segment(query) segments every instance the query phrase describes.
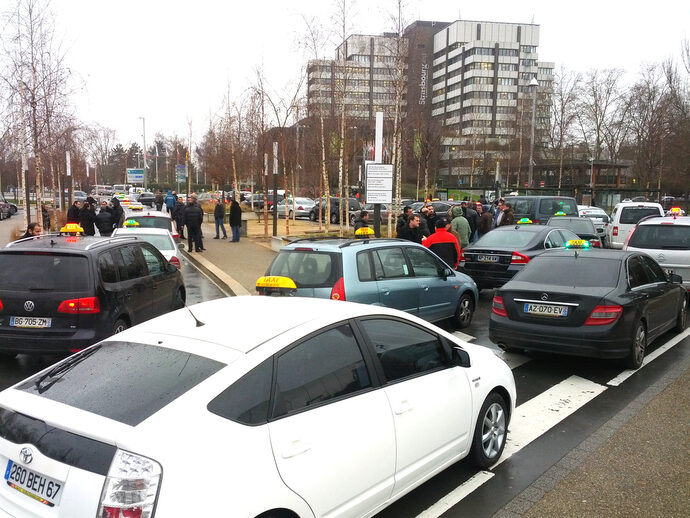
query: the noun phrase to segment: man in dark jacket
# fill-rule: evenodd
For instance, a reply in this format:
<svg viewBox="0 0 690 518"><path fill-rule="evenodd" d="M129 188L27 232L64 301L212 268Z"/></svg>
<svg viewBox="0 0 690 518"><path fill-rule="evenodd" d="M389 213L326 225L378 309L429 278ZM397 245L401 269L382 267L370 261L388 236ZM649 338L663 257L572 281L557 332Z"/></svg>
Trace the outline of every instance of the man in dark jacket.
<svg viewBox="0 0 690 518"><path fill-rule="evenodd" d="M414 214L410 212L408 219L407 224L399 229L396 237L421 244L424 236L422 233L420 226L420 218L419 214Z"/></svg>
<svg viewBox="0 0 690 518"><path fill-rule="evenodd" d="M422 241L422 244L429 249L454 268L457 268L460 256L460 248L456 237L447 230L450 228L450 223L443 218L438 218L436 222L436 232Z"/></svg>
<svg viewBox="0 0 690 518"><path fill-rule="evenodd" d="M514 212L510 203L507 202L503 204L502 216L501 216L499 221L498 226L506 226L515 224Z"/></svg>
<svg viewBox="0 0 690 518"><path fill-rule="evenodd" d="M177 229L180 239L185 239L184 231L183 214L185 209L185 205L183 201L182 197L179 197L176 202L171 215L173 220L175 220Z"/></svg>
<svg viewBox="0 0 690 518"><path fill-rule="evenodd" d="M50 222L50 214L48 209L45 203L44 202L41 206L42 215L43 229L46 232L50 232L51 223Z"/></svg>
<svg viewBox="0 0 690 518"><path fill-rule="evenodd" d="M82 202L78 201L74 201L67 212L66 223L79 223L79 214L82 206Z"/></svg>
<svg viewBox="0 0 690 518"><path fill-rule="evenodd" d="M216 233L214 239L219 239L219 230L222 229L223 235L222 239L226 239L227 235L226 230L224 224L225 212L225 208L224 199L219 199L214 208L215 231Z"/></svg>
<svg viewBox="0 0 690 518"><path fill-rule="evenodd" d="M154 199L157 211L161 211L164 203L164 197L162 191L159 189L157 194L156 194Z"/></svg>
<svg viewBox="0 0 690 518"><path fill-rule="evenodd" d="M111 215L112 217L112 223L114 228L120 228L124 224L125 218L124 210L121 206L119 198L113 197L111 201L112 207Z"/></svg>
<svg viewBox="0 0 690 518"><path fill-rule="evenodd" d="M114 229L113 226L112 211L108 205L107 201L103 200L101 203L100 210L96 216L95 225L98 230L100 235L105 237L111 236Z"/></svg>
<svg viewBox="0 0 690 518"><path fill-rule="evenodd" d="M461 205L464 215L468 222L470 227L470 242L472 242L476 231L479 220L479 217L477 212L472 206L471 202L462 201Z"/></svg>
<svg viewBox="0 0 690 518"><path fill-rule="evenodd" d="M405 206L403 210L403 214L398 217L396 224L396 234L400 232L400 230L408 225L409 220L409 216L412 212L412 208L409 206Z"/></svg>
<svg viewBox="0 0 690 518"><path fill-rule="evenodd" d="M93 205L87 201L83 205L80 210L79 215L79 223L84 231L84 235L89 236L95 236L95 225L94 225L96 218L95 207L91 206Z"/></svg>
<svg viewBox="0 0 690 518"><path fill-rule="evenodd" d="M359 217L356 218L354 222L354 229L355 233L358 229L365 227L368 227L369 219L369 215L368 211L364 210L361 210L360 213Z"/></svg>
<svg viewBox="0 0 690 518"><path fill-rule="evenodd" d="M196 252L200 252L204 249L201 234L201 225L203 221L203 212L197 203L197 199L195 197L191 197L183 213L183 224L187 227L188 247L188 251L192 253L192 245L194 242L194 249Z"/></svg>
<svg viewBox="0 0 690 518"><path fill-rule="evenodd" d="M241 229L242 221L242 211L240 206L237 200L233 199L231 203L230 210L230 223L232 235L232 242L239 242L240 238Z"/></svg>

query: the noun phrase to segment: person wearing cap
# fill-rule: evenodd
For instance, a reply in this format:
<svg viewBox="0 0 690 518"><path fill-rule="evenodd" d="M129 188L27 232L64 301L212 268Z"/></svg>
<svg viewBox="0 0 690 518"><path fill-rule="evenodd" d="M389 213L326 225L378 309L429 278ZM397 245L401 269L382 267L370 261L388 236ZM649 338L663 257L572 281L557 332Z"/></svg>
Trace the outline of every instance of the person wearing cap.
<svg viewBox="0 0 690 518"><path fill-rule="evenodd" d="M470 242L473 242L479 218L477 213L475 209L473 208L474 204L470 201L462 201L461 205L463 212L469 224L470 228Z"/></svg>
<svg viewBox="0 0 690 518"><path fill-rule="evenodd" d="M449 232L450 226L450 222L444 218L438 218L436 221L436 231L427 238L422 241L423 245L428 248L443 260L449 265L456 269L458 265L461 253L457 238L453 234Z"/></svg>

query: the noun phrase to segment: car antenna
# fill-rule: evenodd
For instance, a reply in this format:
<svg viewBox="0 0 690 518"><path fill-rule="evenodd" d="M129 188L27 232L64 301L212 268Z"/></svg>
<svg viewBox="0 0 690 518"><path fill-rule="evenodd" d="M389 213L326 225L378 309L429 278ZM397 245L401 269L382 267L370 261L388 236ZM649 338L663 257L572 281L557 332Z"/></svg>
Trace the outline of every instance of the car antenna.
<svg viewBox="0 0 690 518"><path fill-rule="evenodd" d="M185 306L184 306L188 311L190 314L194 319L196 323L196 327L200 327L205 325L205 323L200 321L193 313L190 308L185 302Z"/></svg>

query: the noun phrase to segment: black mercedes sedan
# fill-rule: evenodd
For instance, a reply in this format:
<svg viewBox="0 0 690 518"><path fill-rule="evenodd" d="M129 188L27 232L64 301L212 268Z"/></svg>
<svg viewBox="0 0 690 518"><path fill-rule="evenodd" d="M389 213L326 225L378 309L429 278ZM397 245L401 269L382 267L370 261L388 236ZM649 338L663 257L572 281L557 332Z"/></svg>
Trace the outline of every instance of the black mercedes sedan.
<svg viewBox="0 0 690 518"><path fill-rule="evenodd" d="M474 243L464 249L458 270L472 277L479 289L500 287L511 279L514 275L525 267L532 259L546 250L564 248L566 243L571 240L579 240L578 236L570 230L541 225L535 225L527 222L515 225L499 227L487 233Z"/></svg>
<svg viewBox="0 0 690 518"><path fill-rule="evenodd" d="M494 293L488 337L503 349L524 349L554 353L601 358L624 358L627 368L636 369L641 366L647 345L671 328L681 332L686 326L689 294L681 285L682 279L676 275L668 276L655 260L643 253L585 248L546 252L533 260L512 280Z"/></svg>

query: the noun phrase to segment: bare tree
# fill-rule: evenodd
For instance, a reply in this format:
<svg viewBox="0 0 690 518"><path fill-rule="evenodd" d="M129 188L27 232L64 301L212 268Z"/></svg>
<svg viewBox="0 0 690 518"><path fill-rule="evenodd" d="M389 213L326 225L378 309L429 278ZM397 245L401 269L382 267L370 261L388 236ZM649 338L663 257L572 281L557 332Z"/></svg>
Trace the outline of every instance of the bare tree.
<svg viewBox="0 0 690 518"><path fill-rule="evenodd" d="M562 184L564 153L566 141L570 139L570 131L577 116L576 107L578 90L581 79L581 74L571 72L562 67L555 74L553 85L550 140L551 148L556 150L559 164L558 179L558 194L560 195Z"/></svg>

